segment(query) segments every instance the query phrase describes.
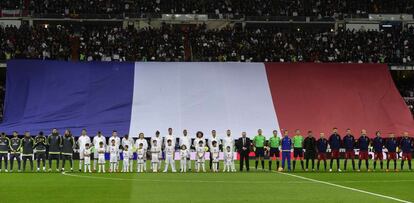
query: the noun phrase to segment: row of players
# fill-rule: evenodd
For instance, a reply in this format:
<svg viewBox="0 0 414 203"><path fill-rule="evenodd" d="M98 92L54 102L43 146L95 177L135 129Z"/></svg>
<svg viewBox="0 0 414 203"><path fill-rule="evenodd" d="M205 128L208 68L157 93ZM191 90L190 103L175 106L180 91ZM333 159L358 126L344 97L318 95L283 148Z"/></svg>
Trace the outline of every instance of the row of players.
<svg viewBox="0 0 414 203"><path fill-rule="evenodd" d="M340 172L339 149L342 143L346 150L344 168L346 170L348 159L352 161L353 170L355 170L355 149L359 149L358 171L361 169L361 164L364 160L368 171L368 150L371 145L375 154L374 161L374 171L376 168L376 164L378 160L383 170L383 151L387 151L387 171L389 167L389 161L394 160L394 171L396 168L397 151L402 150L401 170L404 165L404 161L408 161L409 168L411 171L411 155L413 144L407 132L403 132L403 137L399 143L391 132L388 140L383 139L380 132L376 132L375 138L371 140L367 136L366 130L361 130L361 136L356 140L348 128L342 140L338 133L338 129L334 128L329 140L325 138L324 133L320 133L320 137L317 141L310 130L305 138L301 135L300 130L296 130L294 135L291 139L287 130L283 131L283 138L279 138L277 131L273 131L273 135L267 142L260 129L251 142L244 131L236 143L231 136L231 130L226 131L227 136L222 140L218 139L214 130L208 144L203 137L203 132L197 132L193 144L190 145L191 139L185 130L179 140L180 152L184 165L188 165L191 171L191 160L189 160L189 150L191 146L195 148L196 154L196 170L204 169L204 156L206 151L210 150L210 166L217 164L220 150L219 145L223 146L225 154L225 166L228 161L228 170L234 171L233 153L235 148L240 155L240 170L243 171L243 163L247 164L245 169L249 171L249 154L252 147L256 157L256 170L260 159L263 170L264 168L264 156L266 152L269 157L269 170L271 170L272 158L276 157L276 168L279 168L280 150L282 154L282 168L285 168L285 161L290 172L291 168L291 150L294 154L293 169L295 171L296 161L300 161L303 170L309 170L309 160L312 164L311 170L315 169L313 160L318 159L317 169L319 169L320 161L324 161L324 168L327 168L326 159L329 150L331 158L329 171L331 171L335 159ZM45 137L42 132L34 139L30 138L30 133L26 131L24 139L19 139L17 131L13 133L13 138L8 139L3 132L0 138L0 170L2 169L1 160L5 159L6 171L8 154L10 151L11 169L15 158L17 160L20 168L20 156L22 157L24 167L28 159L33 170L33 153L37 161L38 171L40 170L40 162L43 161L43 170L45 170L46 149L48 148L49 170L51 170L53 160L57 160L57 167L59 167L59 161L62 156L62 169L65 165L65 160L69 161L73 171L73 163L72 159L74 151L78 151L80 156L79 171L86 164L85 171L90 171L90 160L92 154L94 159L93 170L99 164L100 168L104 166L104 152L110 152L110 171L118 171L119 154L124 153L124 163L123 171L131 171L133 153L136 152L138 157L138 171L146 171L147 152L151 155L151 165L158 165L154 169L159 170L163 150L165 155L165 167L171 166L174 172L174 158L176 137L172 134L172 129L168 128L168 134L164 138L160 138L160 132L156 132L155 137L151 138L150 147L142 132L136 141L126 135L122 140L117 136L117 132L113 131L109 141L110 145L106 147L106 139L100 132L91 140L84 129L76 142L70 131L66 130L63 137L58 133L57 129L53 129L49 136ZM306 169L302 159L306 158ZM217 171L219 167L212 167L213 171ZM185 167L180 167L182 171L186 171Z"/></svg>

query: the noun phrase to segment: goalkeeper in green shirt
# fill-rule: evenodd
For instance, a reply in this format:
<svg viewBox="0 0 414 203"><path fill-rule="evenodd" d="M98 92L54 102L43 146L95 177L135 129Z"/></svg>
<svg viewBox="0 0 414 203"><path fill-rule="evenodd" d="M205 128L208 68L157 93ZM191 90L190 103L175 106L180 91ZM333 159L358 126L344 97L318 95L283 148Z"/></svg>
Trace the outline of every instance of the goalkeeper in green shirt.
<svg viewBox="0 0 414 203"><path fill-rule="evenodd" d="M297 129L295 132L295 136L293 138L294 154L293 167L293 171L295 170L296 162L296 160L300 160L301 165L302 169L303 170L304 170L303 153L303 145L304 139L302 135L301 134L300 130Z"/></svg>
<svg viewBox="0 0 414 203"><path fill-rule="evenodd" d="M280 149L280 138L277 134L277 130L274 130L273 132L273 136L269 139L268 143L269 143L270 150L269 151L269 171L271 171L272 161L273 157L275 157L276 161L276 171L279 167L279 163Z"/></svg>
<svg viewBox="0 0 414 203"><path fill-rule="evenodd" d="M261 161L262 168L264 171L264 145L266 138L262 135L262 131L260 128L258 131L258 135L255 136L253 140L253 142L255 149L255 155L256 159L255 164L255 169L257 170L259 158Z"/></svg>

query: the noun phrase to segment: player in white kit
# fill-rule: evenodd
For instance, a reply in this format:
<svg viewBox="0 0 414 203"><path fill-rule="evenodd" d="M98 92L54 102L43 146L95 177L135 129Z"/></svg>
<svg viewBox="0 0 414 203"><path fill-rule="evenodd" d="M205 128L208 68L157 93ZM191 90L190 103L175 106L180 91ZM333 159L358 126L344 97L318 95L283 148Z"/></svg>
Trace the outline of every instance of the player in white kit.
<svg viewBox="0 0 414 203"><path fill-rule="evenodd" d="M221 142L222 141L218 138L215 130L212 130L211 134L212 136L213 137L209 138L208 147L209 147L210 157L209 166L211 171L214 171L212 167L213 163L213 159L214 160L212 156L213 155L212 151L213 147L213 142L216 142L217 147L220 148ZM219 163L217 161L217 168L219 167Z"/></svg>
<svg viewBox="0 0 414 203"><path fill-rule="evenodd" d="M161 146L157 144L160 143L156 140L153 140L152 143L151 150L150 148L151 156L151 168L153 172L158 172L161 164L160 165L160 160Z"/></svg>
<svg viewBox="0 0 414 203"><path fill-rule="evenodd" d="M101 172L105 173L105 162L106 164L105 158L106 146L105 148L104 142L100 142L98 147L96 151L97 151L98 155L98 166L99 164L98 169L99 167L98 172L101 173Z"/></svg>
<svg viewBox="0 0 414 203"><path fill-rule="evenodd" d="M202 143L203 149L206 145L206 141L203 136L203 133L200 131L199 130L196 134L196 138L194 139L193 144L194 148L196 148L199 146L200 140ZM196 161L195 168L195 170L198 170L198 167L197 169L198 165ZM196 159L197 161L197 158Z"/></svg>
<svg viewBox="0 0 414 203"><path fill-rule="evenodd" d="M234 161L234 152L231 151L231 147L229 146L227 146L224 153L224 167L223 172L228 172L233 171L233 172L235 171L234 164L233 165Z"/></svg>
<svg viewBox="0 0 414 203"><path fill-rule="evenodd" d="M184 174L187 170L187 160L189 152L187 149L186 145L182 144L184 145L181 145L180 154L180 172L184 172Z"/></svg>
<svg viewBox="0 0 414 203"><path fill-rule="evenodd" d="M212 144L212 148L210 150L212 162L212 172L218 172L219 155L220 150L219 149L218 145L216 141L213 141Z"/></svg>
<svg viewBox="0 0 414 203"><path fill-rule="evenodd" d="M120 158L119 160L120 155L119 153L119 149L121 145L121 141L120 138L119 138L116 130L113 130L112 133L112 135L109 139L108 143L112 143L112 140L115 140L115 146L116 146L118 150L117 153L118 151L117 158L117 162L115 164L115 170L118 171L119 167L119 162Z"/></svg>
<svg viewBox="0 0 414 203"><path fill-rule="evenodd" d="M147 156L146 156L148 148L148 143L144 136L144 133L139 133L139 137L135 142L135 148L137 148L138 149L140 144L142 144L142 147L144 151L143 158L143 170L145 173L146 169L146 164Z"/></svg>
<svg viewBox="0 0 414 203"><path fill-rule="evenodd" d="M127 134L122 138L121 143L122 149L125 149L125 146L129 145L128 146L129 150L127 151L130 153L129 156L129 163L128 163L130 168L129 169L130 172L134 171L133 170L133 151L132 149L134 145L134 141L132 137L131 137Z"/></svg>
<svg viewBox="0 0 414 203"><path fill-rule="evenodd" d="M111 145L109 146L109 150L108 150L110 154L110 172L116 172L118 171L117 166L119 154L119 148L116 144L116 142L114 139L111 141Z"/></svg>
<svg viewBox="0 0 414 203"><path fill-rule="evenodd" d="M164 152L165 150L165 164L164 173L168 171L169 164L171 166L172 172L176 172L175 166L174 155L175 150L173 145L172 144L172 140L168 140Z"/></svg>
<svg viewBox="0 0 414 203"><path fill-rule="evenodd" d="M85 145L87 144L91 144L91 140L89 136L87 136L87 132L86 129L82 129L81 134L78 139L77 142L78 148L79 146L79 172L83 171L82 170L83 163L84 159L84 155L83 151L85 150Z"/></svg>
<svg viewBox="0 0 414 203"><path fill-rule="evenodd" d="M145 161L144 163L145 150L143 144L144 143L140 143L138 146L137 151L137 171L138 173L143 172L144 172L144 165Z"/></svg>
<svg viewBox="0 0 414 203"><path fill-rule="evenodd" d="M205 149L204 142L200 140L198 143L198 145L196 147L196 169L198 173L200 170L201 167L204 173L205 171L205 154L206 150Z"/></svg>
<svg viewBox="0 0 414 203"><path fill-rule="evenodd" d="M91 173L92 172L91 169L91 155L92 151L91 150L90 145L88 142L86 145L85 143L85 148L82 153L83 153L84 161L84 170L85 174L87 172Z"/></svg>
<svg viewBox="0 0 414 203"><path fill-rule="evenodd" d="M103 143L105 148L106 148L106 138L102 135L101 131L98 131L97 135L93 138L93 145L94 149L92 149L93 154L94 152L94 157L93 170L96 171L96 167L98 163L98 160L99 154L97 150L99 147L99 143L101 142Z"/></svg>
<svg viewBox="0 0 414 203"><path fill-rule="evenodd" d="M129 149L129 145L125 145L122 154L123 152L123 167L122 172L129 172L131 171L132 173L132 170L130 170L130 165L129 167L130 161L131 158L132 160L131 154Z"/></svg>
<svg viewBox="0 0 414 203"><path fill-rule="evenodd" d="M231 135L231 131L229 130L227 130L226 134L227 134L225 138L223 140L223 149L227 149L227 147L231 147L230 148L231 153L233 153L231 156L233 157L234 156L235 142ZM235 166L234 159L232 159L231 163L232 165L231 164L231 169L234 173L236 171Z"/></svg>
<svg viewBox="0 0 414 203"><path fill-rule="evenodd" d="M187 161L188 170L191 171L191 161L190 156L191 138L186 134L188 134L186 129L184 129L183 132L183 137L182 135L179 139L179 147L180 145L182 148L183 144L186 148L187 152L186 163ZM182 157L181 158L182 160Z"/></svg>
<svg viewBox="0 0 414 203"><path fill-rule="evenodd" d="M154 141L156 141L157 145L159 148L159 153L158 160L159 162L157 163L160 163L160 161L162 158L162 137L160 136L160 132L157 130L155 133L155 137L152 137L150 142L153 146ZM159 171L161 167L161 164L157 164L158 168L157 171ZM153 171L152 165L151 163L151 168Z"/></svg>

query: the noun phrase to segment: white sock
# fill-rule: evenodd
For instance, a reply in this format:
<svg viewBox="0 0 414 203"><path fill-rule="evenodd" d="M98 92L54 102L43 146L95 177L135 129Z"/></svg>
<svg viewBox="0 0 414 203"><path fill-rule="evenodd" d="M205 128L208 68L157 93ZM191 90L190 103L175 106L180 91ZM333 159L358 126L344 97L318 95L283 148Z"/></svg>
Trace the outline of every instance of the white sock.
<svg viewBox="0 0 414 203"><path fill-rule="evenodd" d="M82 170L83 162L82 158L81 160L80 158L79 165L79 170Z"/></svg>

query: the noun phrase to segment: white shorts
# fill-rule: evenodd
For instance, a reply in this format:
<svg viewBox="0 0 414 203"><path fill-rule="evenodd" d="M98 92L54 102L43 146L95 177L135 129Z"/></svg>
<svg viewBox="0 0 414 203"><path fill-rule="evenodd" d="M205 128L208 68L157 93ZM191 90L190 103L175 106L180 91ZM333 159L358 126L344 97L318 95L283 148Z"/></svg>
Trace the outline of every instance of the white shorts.
<svg viewBox="0 0 414 203"><path fill-rule="evenodd" d="M101 164L105 164L105 157L102 153L102 155L99 155L98 159L98 163Z"/></svg>
<svg viewBox="0 0 414 203"><path fill-rule="evenodd" d="M144 163L144 159L138 159L137 162L139 164L143 164Z"/></svg>
<svg viewBox="0 0 414 203"><path fill-rule="evenodd" d="M79 149L78 153L79 151L79 157L81 160L84 159L84 152L83 154L84 149Z"/></svg>
<svg viewBox="0 0 414 203"><path fill-rule="evenodd" d="M118 162L118 156L116 155L112 155L111 153L110 158L110 162L113 163Z"/></svg>
<svg viewBox="0 0 414 203"><path fill-rule="evenodd" d="M90 164L91 162L90 157L84 157L84 164Z"/></svg>

